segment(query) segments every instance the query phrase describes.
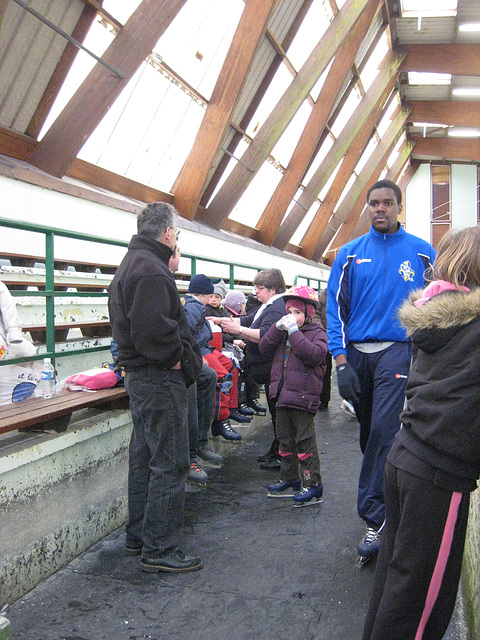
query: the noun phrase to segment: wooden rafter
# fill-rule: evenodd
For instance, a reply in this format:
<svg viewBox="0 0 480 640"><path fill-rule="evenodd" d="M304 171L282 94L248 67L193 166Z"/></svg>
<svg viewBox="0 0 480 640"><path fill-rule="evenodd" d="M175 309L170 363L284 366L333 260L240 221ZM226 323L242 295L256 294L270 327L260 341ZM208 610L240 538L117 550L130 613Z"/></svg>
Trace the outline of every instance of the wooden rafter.
<svg viewBox="0 0 480 640"><path fill-rule="evenodd" d="M335 207L372 135L372 132L382 111L382 105L385 99L383 95L350 145L344 157L341 165L320 207L312 221L300 244L302 248L302 255L308 258L312 258L313 253L329 222Z"/></svg>
<svg viewBox="0 0 480 640"><path fill-rule="evenodd" d="M284 58L280 53L277 53L272 61L242 118L227 147L226 151L216 166L214 171L205 188L200 204L205 207L209 201L224 173L232 155L234 155L238 145L242 139L243 133L248 127L255 113ZM287 51L295 37L304 18L312 4L313 0L304 0L281 45L282 50ZM201 207L196 214L200 219L205 212ZM208 223L208 219L203 220Z"/></svg>
<svg viewBox="0 0 480 640"><path fill-rule="evenodd" d="M362 209L365 201L363 197L365 189L377 180L402 132L411 109L399 108L391 124L365 164L363 168L339 206L334 215L334 220L330 220L328 227L325 231L313 254L313 259L319 261L338 229L343 225L336 239L336 246L344 243L344 239L354 228L361 211L357 214L359 202Z"/></svg>
<svg viewBox="0 0 480 640"><path fill-rule="evenodd" d="M459 75L480 76L480 44L442 44L441 46L435 44L412 45L406 47L407 53L401 69L403 71L429 72L436 73L449 73L453 75Z"/></svg>
<svg viewBox="0 0 480 640"><path fill-rule="evenodd" d="M251 143L207 209L209 225L220 228L274 147L301 105L337 51L346 35L369 4L378 0L348 0L337 15L296 76L259 130Z"/></svg>
<svg viewBox="0 0 480 640"><path fill-rule="evenodd" d="M460 138L443 138L415 138L416 142L414 154L424 158L442 160L451 159L479 163L480 161L480 142L478 139Z"/></svg>
<svg viewBox="0 0 480 640"><path fill-rule="evenodd" d="M297 228L345 154L360 130L368 119L371 112L375 108L382 96L386 96L387 87L393 88L396 80L398 68L403 58L403 52L389 52L385 59L381 70L352 116L339 135L336 141L328 153L325 159L313 175L299 198L282 224L273 243L278 249L284 249L286 245Z"/></svg>
<svg viewBox="0 0 480 640"><path fill-rule="evenodd" d="M480 111L478 102L458 101L408 101L413 106L410 119L413 122L425 122L442 125L450 125L472 127L480 127Z"/></svg>
<svg viewBox="0 0 480 640"><path fill-rule="evenodd" d="M68 41L56 68L47 86L31 120L27 128L26 133L33 138L37 139L42 127L59 92L66 78L79 51L78 47ZM83 42L96 16L96 9L91 6L87 5L84 9L72 33L72 37L79 42Z"/></svg>
<svg viewBox="0 0 480 640"><path fill-rule="evenodd" d="M31 157L30 162L48 173L60 177L64 175L87 139L92 133L115 100L155 45L158 40L183 6L187 0L143 0L103 55L103 59L122 71L124 79L118 78L102 65L97 63L39 144Z"/></svg>
<svg viewBox="0 0 480 640"><path fill-rule="evenodd" d="M402 146L395 162L385 176L385 178L395 181L404 193L405 189L403 176L413 176L408 169L403 175L402 178L399 182L399 177L403 168L410 158L414 144L407 140ZM352 233L350 235L350 239L352 239L366 233L370 224L370 218L366 206L362 205L363 209L354 228ZM366 193L374 181L370 181L368 188L365 192L365 198L362 199L366 201Z"/></svg>
<svg viewBox="0 0 480 640"><path fill-rule="evenodd" d="M361 17L345 39L334 60L324 84L288 165L276 189L258 222L259 236L260 241L267 245L272 243L286 211L291 202L317 146L328 118L335 104L338 95L349 75L358 49L358 43L362 42L378 8L372 3Z"/></svg>
<svg viewBox="0 0 480 640"><path fill-rule="evenodd" d="M174 203L181 216L191 220L195 215L207 182L208 176L216 155L221 153L221 143L224 138L239 94L244 83L254 55L267 26L273 9L277 0L250 0L246 5L208 106L192 149L176 182L174 189Z"/></svg>

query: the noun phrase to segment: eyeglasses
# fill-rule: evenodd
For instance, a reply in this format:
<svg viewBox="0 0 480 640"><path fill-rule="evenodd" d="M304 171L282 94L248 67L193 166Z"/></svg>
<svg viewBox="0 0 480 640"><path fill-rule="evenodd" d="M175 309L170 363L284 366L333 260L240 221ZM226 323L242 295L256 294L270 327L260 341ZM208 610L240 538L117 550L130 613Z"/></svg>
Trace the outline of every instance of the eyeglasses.
<svg viewBox="0 0 480 640"><path fill-rule="evenodd" d="M259 285L255 285L254 288L257 291L261 291L267 288L264 286Z"/></svg>
<svg viewBox="0 0 480 640"><path fill-rule="evenodd" d="M180 230L175 229L174 227L170 227L169 229L173 230L175 233L177 241L178 239L180 234Z"/></svg>

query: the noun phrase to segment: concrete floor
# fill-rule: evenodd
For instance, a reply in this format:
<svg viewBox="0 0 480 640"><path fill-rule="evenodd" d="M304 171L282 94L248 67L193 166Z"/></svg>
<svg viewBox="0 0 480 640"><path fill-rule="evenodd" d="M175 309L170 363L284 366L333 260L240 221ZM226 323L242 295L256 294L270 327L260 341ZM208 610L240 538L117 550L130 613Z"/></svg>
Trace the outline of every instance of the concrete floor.
<svg viewBox="0 0 480 640"><path fill-rule="evenodd" d="M363 525L356 513L356 487L361 460L357 437L357 422L341 410L339 397L335 393L328 410L317 415L316 422L324 488L324 501L321 505L293 510L289 500L266 499L266 487L279 476L277 472L260 470L255 458L269 448L272 428L262 428L229 452L221 469L209 469L208 489L196 494L187 493L183 551L200 555L205 566L201 571L183 575L148 574L141 571L138 558L125 557L123 550L124 532L118 530L93 547L10 607L5 614L10 619L13 640L156 640L166 638L184 640L284 640L359 640L373 576L374 562L359 569L356 546L363 533ZM445 640L460 640L459 625L454 622Z"/></svg>

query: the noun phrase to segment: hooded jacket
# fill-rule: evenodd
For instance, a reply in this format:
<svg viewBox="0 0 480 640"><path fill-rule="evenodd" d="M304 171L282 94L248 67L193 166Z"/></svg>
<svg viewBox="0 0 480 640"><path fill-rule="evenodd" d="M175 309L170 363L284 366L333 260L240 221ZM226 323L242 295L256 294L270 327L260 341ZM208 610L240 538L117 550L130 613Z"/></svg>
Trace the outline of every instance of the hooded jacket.
<svg viewBox="0 0 480 640"><path fill-rule="evenodd" d="M186 318L193 336L198 343L202 356L204 356L213 351L210 342L213 337L212 331L209 323L206 319L206 307L196 298L192 295L186 294L184 298L185 304L184 308L185 310Z"/></svg>
<svg viewBox="0 0 480 640"><path fill-rule="evenodd" d="M135 234L130 241L127 253L118 268L109 288L109 311L113 337L118 344L118 362L127 372L148 365L155 365L165 370L171 369L180 361L187 386L192 384L199 374L202 364L199 348L191 334L175 283L174 277L167 266L172 252L169 247L151 238Z"/></svg>
<svg viewBox="0 0 480 640"><path fill-rule="evenodd" d="M406 388L407 405L400 417L403 427L396 436L398 442L417 457L432 466L454 476L475 480L480 476L480 288L475 288L469 293L456 291L439 293L419 307L413 305L422 295L422 291L413 292L399 311L400 320L411 337L415 350L414 361Z"/></svg>
<svg viewBox="0 0 480 640"><path fill-rule="evenodd" d="M277 398L277 407L291 408L316 413L318 409L325 370L325 358L327 351L327 342L325 330L316 322L310 324L306 324L289 336L285 331L278 329L274 323L261 340L259 345L260 351L263 355L273 359L271 368L269 394L271 398ZM286 366L284 366L287 337L291 345Z"/></svg>

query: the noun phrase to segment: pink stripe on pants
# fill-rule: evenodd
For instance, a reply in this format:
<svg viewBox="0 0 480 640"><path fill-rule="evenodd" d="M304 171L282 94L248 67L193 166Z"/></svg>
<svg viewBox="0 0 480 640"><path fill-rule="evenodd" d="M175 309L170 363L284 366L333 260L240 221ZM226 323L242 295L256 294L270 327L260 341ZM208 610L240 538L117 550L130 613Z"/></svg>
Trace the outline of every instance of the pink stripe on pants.
<svg viewBox="0 0 480 640"><path fill-rule="evenodd" d="M437 599L441 586L452 543L459 508L462 498L462 493L454 492L451 499L449 510L439 551L437 559L428 590L423 612L415 638L415 640L422 640L427 622Z"/></svg>

